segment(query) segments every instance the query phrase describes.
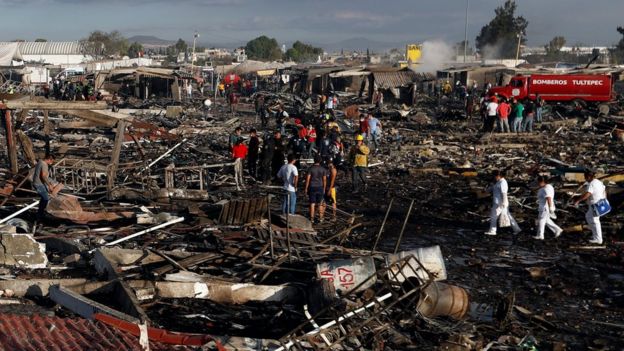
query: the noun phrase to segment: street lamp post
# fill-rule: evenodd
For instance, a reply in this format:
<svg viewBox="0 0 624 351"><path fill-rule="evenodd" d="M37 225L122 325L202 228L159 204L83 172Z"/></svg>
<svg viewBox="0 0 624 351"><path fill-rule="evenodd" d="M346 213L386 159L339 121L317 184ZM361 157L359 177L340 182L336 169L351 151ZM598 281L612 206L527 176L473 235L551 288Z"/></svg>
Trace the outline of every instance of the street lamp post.
<svg viewBox="0 0 624 351"><path fill-rule="evenodd" d="M467 40L468 20L468 14L469 0L466 0L465 22L465 30L464 49L464 63L466 63L467 49L468 42Z"/></svg>
<svg viewBox="0 0 624 351"><path fill-rule="evenodd" d="M194 68L195 54L196 45L196 41L199 36L199 33L195 32L194 34L192 54L191 61L191 74L193 75Z"/></svg>

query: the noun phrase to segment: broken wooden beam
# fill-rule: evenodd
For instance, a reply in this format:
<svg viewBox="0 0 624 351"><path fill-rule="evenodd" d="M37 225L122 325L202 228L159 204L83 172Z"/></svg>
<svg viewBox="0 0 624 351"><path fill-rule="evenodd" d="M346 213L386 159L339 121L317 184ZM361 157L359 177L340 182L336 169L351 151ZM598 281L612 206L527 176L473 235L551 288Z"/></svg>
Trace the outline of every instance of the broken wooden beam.
<svg viewBox="0 0 624 351"><path fill-rule="evenodd" d="M5 104L8 109L22 109L31 110L35 109L42 110L51 110L55 111L64 110L104 110L108 108L107 104L104 102L82 102L60 101L55 101L45 100L41 101L25 100L8 100Z"/></svg>

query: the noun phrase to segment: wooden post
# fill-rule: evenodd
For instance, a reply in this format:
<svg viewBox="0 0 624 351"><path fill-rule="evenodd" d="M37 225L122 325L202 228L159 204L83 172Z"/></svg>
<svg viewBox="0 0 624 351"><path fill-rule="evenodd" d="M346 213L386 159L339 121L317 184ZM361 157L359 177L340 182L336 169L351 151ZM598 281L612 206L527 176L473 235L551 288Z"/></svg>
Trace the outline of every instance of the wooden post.
<svg viewBox="0 0 624 351"><path fill-rule="evenodd" d="M44 122L43 129L44 135L48 136L49 134L49 110L44 110L44 115L43 124Z"/></svg>
<svg viewBox="0 0 624 351"><path fill-rule="evenodd" d="M13 130L12 121L11 110L7 109L5 112L5 122L6 134L7 146L9 162L10 169L13 174L17 174L18 172L17 156L17 152Z"/></svg>
<svg viewBox="0 0 624 351"><path fill-rule="evenodd" d="M113 189L115 182L121 149L124 140L124 136L126 127L126 121L120 119L117 125L116 134L112 154L111 159L111 163L109 169L107 183L107 194L110 199L111 193Z"/></svg>

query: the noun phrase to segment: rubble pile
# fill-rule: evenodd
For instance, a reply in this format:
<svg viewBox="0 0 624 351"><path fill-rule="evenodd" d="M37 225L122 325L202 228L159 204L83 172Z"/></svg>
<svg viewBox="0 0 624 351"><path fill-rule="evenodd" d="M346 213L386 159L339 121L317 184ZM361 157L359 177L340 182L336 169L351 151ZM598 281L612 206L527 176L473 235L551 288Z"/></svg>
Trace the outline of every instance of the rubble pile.
<svg viewBox="0 0 624 351"><path fill-rule="evenodd" d="M366 189L351 192L350 166L338 166L338 208L335 220L317 223L304 216L307 201L299 201L296 215L284 215L280 209L284 192L277 183L256 181L245 172L243 185L230 152L229 137L237 127L273 134L274 117L264 129L253 105L261 97L267 105L282 104L291 117L286 124L286 139L297 133L294 118L313 119L319 101L287 93L258 92L242 102L234 114L221 97L210 106L199 98L174 106L167 100L127 100L113 113L101 102L73 102L38 99L10 102L2 108L12 112L16 140L1 140L13 165L0 170L0 265L0 313L33 314L59 319L82 318L121 332L154 349L251 350L612 350L624 348L624 285L621 206L624 199L623 116L550 114L532 133L483 133L481 118L465 118L457 101L443 101L423 95L410 107L391 103L379 108L384 135L369 159ZM601 219L606 242L602 245L584 245L584 211L570 204L580 193L585 167L592 168L606 185L613 212ZM510 208L523 230L517 236L503 230L496 236L484 236L491 199L486 189L493 170L507 171ZM565 230L558 239L532 240L537 212L535 178L545 174L557 191L558 222ZM33 167L47 149L56 156L49 175L61 185L50 201L43 222L34 215L39 197L31 187ZM360 114L379 109L352 94L343 94L336 118L348 151ZM311 159L300 157L301 185Z"/></svg>

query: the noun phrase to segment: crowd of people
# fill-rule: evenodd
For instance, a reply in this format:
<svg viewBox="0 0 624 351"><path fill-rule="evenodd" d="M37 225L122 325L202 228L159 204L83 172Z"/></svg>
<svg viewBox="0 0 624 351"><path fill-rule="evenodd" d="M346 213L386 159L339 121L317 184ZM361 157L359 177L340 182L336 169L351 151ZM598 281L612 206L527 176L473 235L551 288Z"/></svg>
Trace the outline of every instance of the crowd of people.
<svg viewBox="0 0 624 351"><path fill-rule="evenodd" d="M236 166L239 171L244 167L253 181L265 184L282 183L285 194L282 208L284 213L294 213L297 201L297 191L299 187L299 171L306 165L313 164L305 170L305 184L302 188L308 196L310 207L309 212L310 220L323 222L326 206L331 205L335 220L337 197L336 180L339 169L351 174L352 191L367 190L367 174L370 154L378 149L381 143L382 125L378 117L368 113L361 114L354 134L345 135L333 112L339 103L336 96L327 95L320 98L320 108L317 114L307 114L299 118L291 118L280 101L269 102L261 96L255 100L256 111L260 117L260 127L265 130L263 139L255 128L250 129L247 136L243 136L243 130L239 127L229 136L229 147ZM237 179L237 185L243 188L242 179ZM274 125L273 130L269 129L269 124Z"/></svg>
<svg viewBox="0 0 624 351"><path fill-rule="evenodd" d="M256 99L255 107L260 119L261 127L267 129L272 119L275 127L273 132L266 132L262 141L256 129L251 129L247 138L243 137L241 128L237 128L230 136L229 144L237 167L242 171L244 161L249 175L253 180L266 184L281 183L285 194L282 207L283 213L295 214L298 190L303 190L308 197L310 219L314 222L324 222L327 203L332 206L335 220L337 203L336 179L340 168L351 175L351 192L367 191L367 176L370 155L378 150L382 134L382 123L376 115L368 113L361 114L353 135L345 136L333 113L338 101L329 96L321 99L320 109L314 117L294 118L292 123L289 115L279 101L272 104L262 98ZM531 131L534 117L541 122L540 99L537 104L531 102L509 101L492 97L485 106L486 124L492 128L496 125L501 132L512 132ZM503 171L496 171L493 175L493 184L490 189L493 201L487 235L496 235L499 227L511 227L515 235L523 231L511 214L508 196L509 187ZM605 186L590 170L584 173L587 181L585 193L575 200L575 205L587 200L588 208L586 219L592 233L591 243L599 244L603 242L600 218L603 214L597 208L607 204ZM556 239L563 231L556 223L555 190L546 177L537 177L538 214L536 219L537 231L533 239L544 240L546 228L553 232ZM300 174L303 164L313 164L305 170L304 185L300 186ZM242 178L237 180L237 184L243 184Z"/></svg>
<svg viewBox="0 0 624 351"><path fill-rule="evenodd" d="M542 99L538 96L535 102L529 99L523 102L516 99L507 99L503 97L499 98L496 96L484 96L481 103L482 105L481 109L483 116L483 131L488 132L497 131L503 133L511 133L532 132L535 123L541 123L543 119L543 109L544 103Z"/></svg>

